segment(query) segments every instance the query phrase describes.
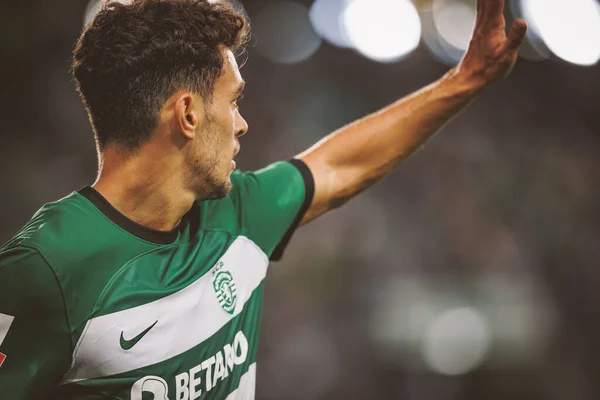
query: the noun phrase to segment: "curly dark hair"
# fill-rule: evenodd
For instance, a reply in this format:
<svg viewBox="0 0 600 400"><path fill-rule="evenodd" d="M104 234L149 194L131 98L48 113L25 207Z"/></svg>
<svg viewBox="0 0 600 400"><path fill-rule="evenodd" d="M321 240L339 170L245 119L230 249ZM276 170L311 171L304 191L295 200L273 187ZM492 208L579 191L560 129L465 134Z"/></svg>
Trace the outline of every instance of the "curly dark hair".
<svg viewBox="0 0 600 400"><path fill-rule="evenodd" d="M132 151L138 148L150 135L157 122L159 113L166 100L178 90L185 89L200 94L209 103L217 79L221 74L224 61L220 49L223 45L235 52L242 51L250 36L249 24L243 13L226 3L203 0L135 0L127 4L108 2L85 29L77 42L73 55L72 73L79 93L87 110L99 150L103 150L108 143L117 143Z"/></svg>

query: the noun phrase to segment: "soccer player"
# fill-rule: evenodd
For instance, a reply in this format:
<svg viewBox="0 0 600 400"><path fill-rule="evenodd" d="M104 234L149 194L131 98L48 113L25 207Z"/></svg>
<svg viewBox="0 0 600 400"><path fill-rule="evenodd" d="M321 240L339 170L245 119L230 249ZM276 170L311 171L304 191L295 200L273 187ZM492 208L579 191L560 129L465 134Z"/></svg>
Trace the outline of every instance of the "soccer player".
<svg viewBox="0 0 600 400"><path fill-rule="evenodd" d="M279 258L294 229L341 205L391 171L468 104L485 86L506 76L513 67L526 31L525 21L517 20L506 37L502 0L479 0L474 37L462 62L436 82L378 112L338 130L292 160L275 163L257 172L237 172L233 159L241 147L238 139L249 129L236 104L245 86L234 56L250 35L244 16L227 5L200 0L134 0L131 4L108 3L81 35L73 55L73 74L94 130L99 158L99 176L94 184L43 207L0 251L0 399L27 399L252 399L254 395L259 324L264 280L269 260Z"/></svg>

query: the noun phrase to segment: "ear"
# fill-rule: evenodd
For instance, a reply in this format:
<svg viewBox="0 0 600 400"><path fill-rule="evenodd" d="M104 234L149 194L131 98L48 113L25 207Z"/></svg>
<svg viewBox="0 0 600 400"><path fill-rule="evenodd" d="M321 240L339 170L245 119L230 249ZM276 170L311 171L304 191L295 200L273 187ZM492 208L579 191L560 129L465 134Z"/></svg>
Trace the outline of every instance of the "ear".
<svg viewBox="0 0 600 400"><path fill-rule="evenodd" d="M178 129L187 139L191 140L195 138L198 127L204 123L205 116L204 113L204 105L201 96L192 94L191 92L181 92L176 95L174 106L175 112L175 121Z"/></svg>

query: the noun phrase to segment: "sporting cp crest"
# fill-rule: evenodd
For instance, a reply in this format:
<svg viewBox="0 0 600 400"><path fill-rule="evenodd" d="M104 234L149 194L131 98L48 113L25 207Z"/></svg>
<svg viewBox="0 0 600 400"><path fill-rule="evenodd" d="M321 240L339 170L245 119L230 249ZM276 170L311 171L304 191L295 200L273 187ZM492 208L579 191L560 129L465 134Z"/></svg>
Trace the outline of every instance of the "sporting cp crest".
<svg viewBox="0 0 600 400"><path fill-rule="evenodd" d="M213 287L222 308L229 314L233 314L236 304L237 297L235 284L231 273L227 271L220 271L213 276Z"/></svg>

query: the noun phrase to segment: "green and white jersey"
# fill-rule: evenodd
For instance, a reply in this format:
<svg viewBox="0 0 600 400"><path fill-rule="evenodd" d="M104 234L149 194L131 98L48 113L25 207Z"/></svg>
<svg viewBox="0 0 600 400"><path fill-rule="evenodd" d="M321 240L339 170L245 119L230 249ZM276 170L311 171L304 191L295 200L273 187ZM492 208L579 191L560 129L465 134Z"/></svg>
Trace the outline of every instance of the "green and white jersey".
<svg viewBox="0 0 600 400"><path fill-rule="evenodd" d="M134 223L116 210L91 186L41 208L21 231L0 249L0 399L122 399L143 400L254 399L256 363L263 285L269 259L277 258L311 202L314 188L311 172L300 160L288 162L279 162L256 172L231 174L233 188L227 199L197 202L174 231L168 232L155 231Z"/></svg>

